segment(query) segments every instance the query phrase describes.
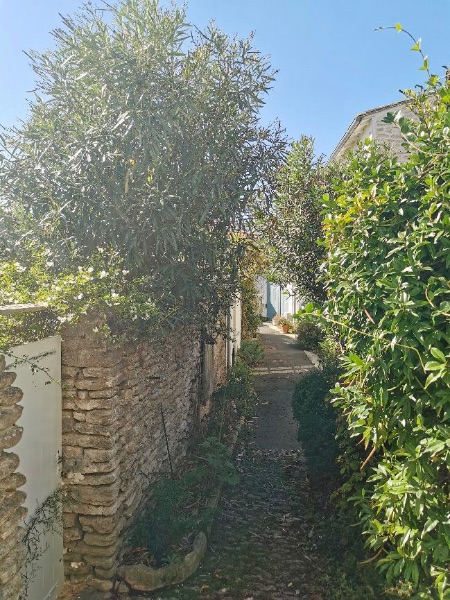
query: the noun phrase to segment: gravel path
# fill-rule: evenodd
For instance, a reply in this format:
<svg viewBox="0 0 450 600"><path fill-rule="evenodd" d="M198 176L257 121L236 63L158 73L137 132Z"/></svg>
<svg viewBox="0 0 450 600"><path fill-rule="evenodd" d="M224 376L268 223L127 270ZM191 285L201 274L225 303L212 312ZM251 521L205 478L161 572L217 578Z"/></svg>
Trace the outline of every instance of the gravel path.
<svg viewBox="0 0 450 600"><path fill-rule="evenodd" d="M258 398L257 416L241 441L236 453L236 463L242 477L238 486L227 490L221 502L221 511L212 530L209 552L198 572L189 580L177 588L148 596L155 599L190 600L287 600L291 598L306 600L325 600L319 589L321 567L312 542L314 525L304 459L296 434L296 425L291 413L291 399L294 386L301 374L313 367L306 354L296 348L294 339L265 325L260 331L265 350L265 362L255 370L254 383Z"/></svg>

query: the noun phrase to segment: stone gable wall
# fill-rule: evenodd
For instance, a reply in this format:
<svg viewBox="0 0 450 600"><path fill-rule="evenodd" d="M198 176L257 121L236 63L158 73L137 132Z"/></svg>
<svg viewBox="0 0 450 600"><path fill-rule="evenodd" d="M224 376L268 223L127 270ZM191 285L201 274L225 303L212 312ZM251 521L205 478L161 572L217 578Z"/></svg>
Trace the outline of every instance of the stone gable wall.
<svg viewBox="0 0 450 600"><path fill-rule="evenodd" d="M200 354L199 332L194 329L172 332L163 341L113 345L95 332L95 322L88 321L63 331L62 355L63 393L63 475L68 497L64 510L65 581L87 583L101 590L110 590L129 528L143 502L148 483L169 470L161 413L161 405L164 413L171 456L175 469L186 453L190 436L197 428Z"/></svg>
<svg viewBox="0 0 450 600"><path fill-rule="evenodd" d="M25 477L16 471L19 466L19 457L14 453L10 451L21 439L22 431L16 424L22 412L22 407L18 404L23 396L22 391L13 385L17 374L5 370L6 362L4 356L0 355L0 600L16 600L20 599L23 583L20 571L25 562L26 554L22 540L23 536L23 530L20 525L25 517L27 511L22 505L26 497L24 492L18 490L25 482Z"/></svg>
<svg viewBox="0 0 450 600"><path fill-rule="evenodd" d="M397 124L382 122L389 112L395 113L400 111L402 115L413 120L417 120L417 116L406 106L394 106L389 109L382 109L367 116L364 119L341 148L335 157L339 159L345 156L346 152L356 150L359 142L363 142L367 138L371 138L380 144L387 144L398 158L400 162L406 161L408 157L408 152L402 145L405 141Z"/></svg>
<svg viewBox="0 0 450 600"><path fill-rule="evenodd" d="M387 112L398 112L398 108L397 110L382 112L376 114L372 117L373 121L373 136L375 140L381 144L387 143L397 156L400 162L403 162L407 160L408 154L407 150L403 147L404 139L399 128L396 124L384 123L383 119L387 116ZM405 107L400 108L402 115L413 120L417 120L417 118L412 111Z"/></svg>

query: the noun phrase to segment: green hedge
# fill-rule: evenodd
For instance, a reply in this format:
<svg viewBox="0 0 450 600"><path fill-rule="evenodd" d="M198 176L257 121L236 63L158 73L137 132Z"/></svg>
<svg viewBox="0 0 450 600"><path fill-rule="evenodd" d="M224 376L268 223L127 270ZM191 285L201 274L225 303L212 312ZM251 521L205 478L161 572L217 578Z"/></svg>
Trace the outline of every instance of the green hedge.
<svg viewBox="0 0 450 600"><path fill-rule="evenodd" d="M365 452L365 459L359 464L346 464L349 473L363 473L352 491L371 548L389 581L404 581L409 585L414 598L450 598L448 567L450 556L449 498L450 494L450 286L448 278L450 265L450 87L431 76L426 90L418 95L411 92L411 108L418 118L415 122L391 115L388 119L397 123L408 142L410 155L407 162L400 164L368 142L349 160L344 178L337 184L335 197L327 201L328 215L325 221L325 241L328 253L327 279L328 303L324 315L337 329L346 354L344 381L334 390L335 405L345 416L349 433Z"/></svg>
<svg viewBox="0 0 450 600"><path fill-rule="evenodd" d="M292 403L294 415L298 423L298 438L302 443L310 475L320 477L337 471L336 461L338 450L335 438L336 432L336 410L330 402L331 397L330 390L334 385L338 377L338 370L333 367L326 367L322 369L313 369L303 376L297 384L294 393Z"/></svg>

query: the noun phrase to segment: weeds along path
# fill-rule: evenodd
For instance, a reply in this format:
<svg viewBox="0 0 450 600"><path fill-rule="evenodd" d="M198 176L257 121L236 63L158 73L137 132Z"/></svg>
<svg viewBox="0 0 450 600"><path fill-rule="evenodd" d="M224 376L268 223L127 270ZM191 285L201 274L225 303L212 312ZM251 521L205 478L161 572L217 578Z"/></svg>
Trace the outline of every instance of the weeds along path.
<svg viewBox="0 0 450 600"><path fill-rule="evenodd" d="M320 591L321 569L313 542L314 521L303 454L296 435L297 427L291 413L291 399L294 386L301 374L312 367L305 353L297 349L293 339L266 326L261 328L261 338L265 348L265 359L263 364L254 371L254 382L258 397L257 417L242 437L236 455L236 463L241 475L241 481L237 486L226 491L211 536L209 552L198 572L182 586L149 596L156 599L205 600L287 600L291 598L306 600L326 600Z"/></svg>

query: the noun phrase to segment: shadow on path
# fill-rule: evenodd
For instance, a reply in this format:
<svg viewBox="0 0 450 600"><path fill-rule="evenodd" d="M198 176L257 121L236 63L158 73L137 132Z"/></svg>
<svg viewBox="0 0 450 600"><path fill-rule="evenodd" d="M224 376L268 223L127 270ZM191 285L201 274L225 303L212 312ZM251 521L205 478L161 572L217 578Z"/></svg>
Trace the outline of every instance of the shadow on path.
<svg viewBox="0 0 450 600"><path fill-rule="evenodd" d="M263 364L254 369L254 387L258 397L257 420L255 435L255 443L259 448L269 450L279 450L300 449L300 445L297 439L297 425L293 417L291 403L293 392L300 375L312 368L312 364L305 353L297 347L294 339L288 335L284 335L274 328L265 325L260 328L260 339L264 346L265 356Z"/></svg>
<svg viewBox="0 0 450 600"><path fill-rule="evenodd" d="M305 353L297 348L292 337L280 333L269 326L262 326L259 333L266 352L264 362L254 370L254 383L258 398L257 415L243 436L237 449L235 462L242 478L236 487L227 489L222 499L220 513L216 519L211 536L209 552L196 574L182 585L151 597L157 599L186 600L285 600L296 598L303 600L326 600L320 591L321 569L312 540L315 521L311 506L305 463L301 447L297 440L297 427L292 415L291 400L295 383L313 366Z"/></svg>

